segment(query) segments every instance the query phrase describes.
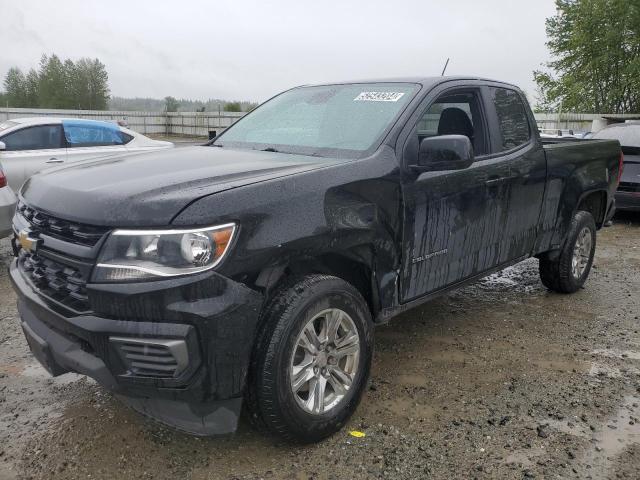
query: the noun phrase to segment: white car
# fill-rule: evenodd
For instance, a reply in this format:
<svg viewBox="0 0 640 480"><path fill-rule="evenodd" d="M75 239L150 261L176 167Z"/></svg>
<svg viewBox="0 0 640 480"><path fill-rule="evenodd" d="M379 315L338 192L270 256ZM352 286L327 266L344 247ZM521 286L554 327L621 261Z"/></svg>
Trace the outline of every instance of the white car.
<svg viewBox="0 0 640 480"><path fill-rule="evenodd" d="M67 118L40 117L11 119L0 123L0 166L4 171L9 186L17 193L22 185L30 176L43 169L82 160L112 157L126 153L147 151L174 147L174 143L154 140L112 122ZM0 232L5 227L0 224Z"/></svg>

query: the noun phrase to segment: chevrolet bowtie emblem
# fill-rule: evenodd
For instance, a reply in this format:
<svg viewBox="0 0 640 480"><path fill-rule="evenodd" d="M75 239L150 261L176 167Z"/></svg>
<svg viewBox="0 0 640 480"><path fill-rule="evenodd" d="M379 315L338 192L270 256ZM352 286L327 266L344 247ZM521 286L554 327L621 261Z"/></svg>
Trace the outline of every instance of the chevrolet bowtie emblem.
<svg viewBox="0 0 640 480"><path fill-rule="evenodd" d="M31 237L29 231L25 230L21 230L18 236L18 240L21 247L25 250L31 252L35 252L42 241L41 239Z"/></svg>

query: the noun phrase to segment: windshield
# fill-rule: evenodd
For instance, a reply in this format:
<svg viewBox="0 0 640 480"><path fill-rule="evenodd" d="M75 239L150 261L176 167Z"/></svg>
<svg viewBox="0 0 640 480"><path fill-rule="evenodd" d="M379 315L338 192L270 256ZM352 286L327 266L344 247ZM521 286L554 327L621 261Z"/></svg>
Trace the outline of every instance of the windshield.
<svg viewBox="0 0 640 480"><path fill-rule="evenodd" d="M212 145L222 147L234 147L331 157L357 158L377 146L396 118L418 90L418 85L405 83L367 83L357 84L302 87L287 91L264 104L240 120L214 141Z"/></svg>

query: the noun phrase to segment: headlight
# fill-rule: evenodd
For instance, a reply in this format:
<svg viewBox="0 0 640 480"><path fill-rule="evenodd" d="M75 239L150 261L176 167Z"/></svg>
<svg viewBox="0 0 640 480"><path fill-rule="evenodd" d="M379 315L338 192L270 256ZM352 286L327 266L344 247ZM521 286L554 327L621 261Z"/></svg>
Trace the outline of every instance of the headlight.
<svg viewBox="0 0 640 480"><path fill-rule="evenodd" d="M102 249L92 276L92 282L115 282L152 279L196 273L213 268L223 259L230 245L236 228L234 223L209 228L177 230L116 230L108 238Z"/></svg>

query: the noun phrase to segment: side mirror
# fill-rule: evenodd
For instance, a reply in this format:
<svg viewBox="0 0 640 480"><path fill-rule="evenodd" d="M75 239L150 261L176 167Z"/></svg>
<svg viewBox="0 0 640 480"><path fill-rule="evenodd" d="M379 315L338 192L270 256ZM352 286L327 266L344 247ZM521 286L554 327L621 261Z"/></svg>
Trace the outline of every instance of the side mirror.
<svg viewBox="0 0 640 480"><path fill-rule="evenodd" d="M6 144L4 142L0 141L0 151L2 151L6 150Z"/></svg>
<svg viewBox="0 0 640 480"><path fill-rule="evenodd" d="M418 161L417 165L411 165L411 168L418 171L434 171L459 170L467 168L473 163L474 159L473 147L469 138L463 135L444 135L434 137L424 138L419 145Z"/></svg>

